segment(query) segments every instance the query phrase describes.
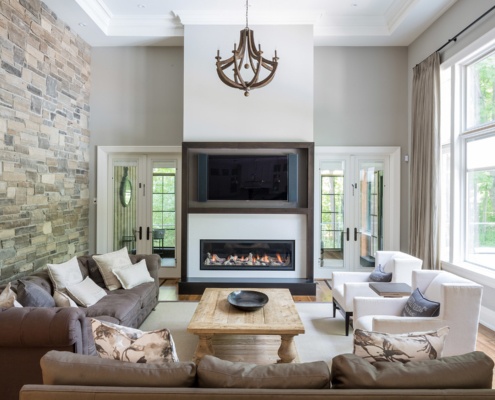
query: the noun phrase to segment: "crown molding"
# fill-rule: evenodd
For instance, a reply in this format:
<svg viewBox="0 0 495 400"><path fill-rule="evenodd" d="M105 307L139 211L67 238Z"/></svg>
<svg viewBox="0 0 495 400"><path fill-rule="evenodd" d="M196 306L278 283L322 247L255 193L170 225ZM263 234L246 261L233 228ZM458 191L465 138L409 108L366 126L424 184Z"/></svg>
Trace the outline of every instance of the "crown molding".
<svg viewBox="0 0 495 400"><path fill-rule="evenodd" d="M278 10L271 12L265 10L262 12L249 12L249 24L256 25L316 25L324 14L323 10ZM174 15L179 18L180 22L184 25L245 25L246 22L245 15L240 13L226 10L221 11L205 10L173 10Z"/></svg>

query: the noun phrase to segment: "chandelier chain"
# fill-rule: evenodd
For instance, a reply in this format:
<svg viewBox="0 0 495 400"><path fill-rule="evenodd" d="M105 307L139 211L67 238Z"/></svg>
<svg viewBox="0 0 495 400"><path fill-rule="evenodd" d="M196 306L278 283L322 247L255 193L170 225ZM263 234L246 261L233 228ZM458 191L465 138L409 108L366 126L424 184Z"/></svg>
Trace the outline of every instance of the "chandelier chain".
<svg viewBox="0 0 495 400"><path fill-rule="evenodd" d="M246 28L248 28L248 11L249 3L248 5L249 0L246 0Z"/></svg>

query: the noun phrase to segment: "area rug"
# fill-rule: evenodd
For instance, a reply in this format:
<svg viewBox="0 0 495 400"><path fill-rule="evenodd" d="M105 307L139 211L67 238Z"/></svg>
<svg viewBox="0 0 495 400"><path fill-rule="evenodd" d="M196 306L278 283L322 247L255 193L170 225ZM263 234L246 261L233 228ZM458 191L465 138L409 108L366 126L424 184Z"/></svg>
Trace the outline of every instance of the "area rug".
<svg viewBox="0 0 495 400"><path fill-rule="evenodd" d="M352 335L345 337L345 330L344 321L340 314L332 318L332 303L297 302L296 306L305 328L306 333L295 337L295 343L298 356L297 361L306 362L322 360L331 365L332 358L339 354L352 352ZM187 326L197 306L198 302L180 302L160 302L155 309L139 328L143 330L152 330L166 327L171 331L180 360L191 360L198 342L197 336L187 332ZM236 360L250 362L267 363L276 361L277 357L276 352L280 342L279 337L232 335L236 337L225 337L231 335L222 335L215 339L213 344L217 352L223 352L235 342L236 350L226 359L236 356ZM259 359L256 354L261 354L265 356Z"/></svg>

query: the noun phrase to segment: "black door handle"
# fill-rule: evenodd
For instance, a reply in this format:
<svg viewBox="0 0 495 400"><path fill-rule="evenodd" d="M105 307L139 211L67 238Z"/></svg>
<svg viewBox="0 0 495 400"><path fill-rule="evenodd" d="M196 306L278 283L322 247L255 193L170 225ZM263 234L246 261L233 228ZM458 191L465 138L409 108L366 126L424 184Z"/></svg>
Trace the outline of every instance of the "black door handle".
<svg viewBox="0 0 495 400"><path fill-rule="evenodd" d="M346 231L346 240L349 241L349 228L347 228Z"/></svg>
<svg viewBox="0 0 495 400"><path fill-rule="evenodd" d="M354 240L357 241L357 228L354 228Z"/></svg>
<svg viewBox="0 0 495 400"><path fill-rule="evenodd" d="M151 228L147 227L147 240L150 240L150 229Z"/></svg>
<svg viewBox="0 0 495 400"><path fill-rule="evenodd" d="M139 240L142 240L142 228L140 225L139 230Z"/></svg>

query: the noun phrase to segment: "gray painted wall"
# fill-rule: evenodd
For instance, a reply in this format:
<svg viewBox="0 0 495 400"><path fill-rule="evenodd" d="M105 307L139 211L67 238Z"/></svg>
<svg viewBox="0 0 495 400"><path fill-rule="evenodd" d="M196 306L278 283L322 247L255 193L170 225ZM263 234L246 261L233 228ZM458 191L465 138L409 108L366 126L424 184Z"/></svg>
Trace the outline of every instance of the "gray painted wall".
<svg viewBox="0 0 495 400"><path fill-rule="evenodd" d="M314 78L315 83L314 118L314 141L317 146L400 146L403 155L408 153L407 64L407 48L403 47L315 47ZM407 251L408 235L408 164L401 160L401 250Z"/></svg>
<svg viewBox="0 0 495 400"><path fill-rule="evenodd" d="M181 146L183 125L183 47L117 47L115 48L93 48L91 64L92 76L92 89L90 105L95 112L91 117L89 126L91 131L90 144L90 199L96 198L96 146L144 146L148 145ZM90 202L89 254L96 252L96 206Z"/></svg>
<svg viewBox="0 0 495 400"><path fill-rule="evenodd" d="M338 48L316 47L315 51L314 68L314 140L317 145L337 146L389 145L407 147L407 48L364 48L360 47ZM94 48L92 56L93 91L91 97L91 173L90 198L95 197L95 145L180 145L182 140L183 96L183 48L155 47L150 48ZM95 238L96 208L92 206L90 217L90 237ZM407 183L403 176L403 190L407 191ZM407 207L403 207L403 214L407 216ZM232 89L234 93L243 97L241 93ZM250 97L255 98L256 92Z"/></svg>

